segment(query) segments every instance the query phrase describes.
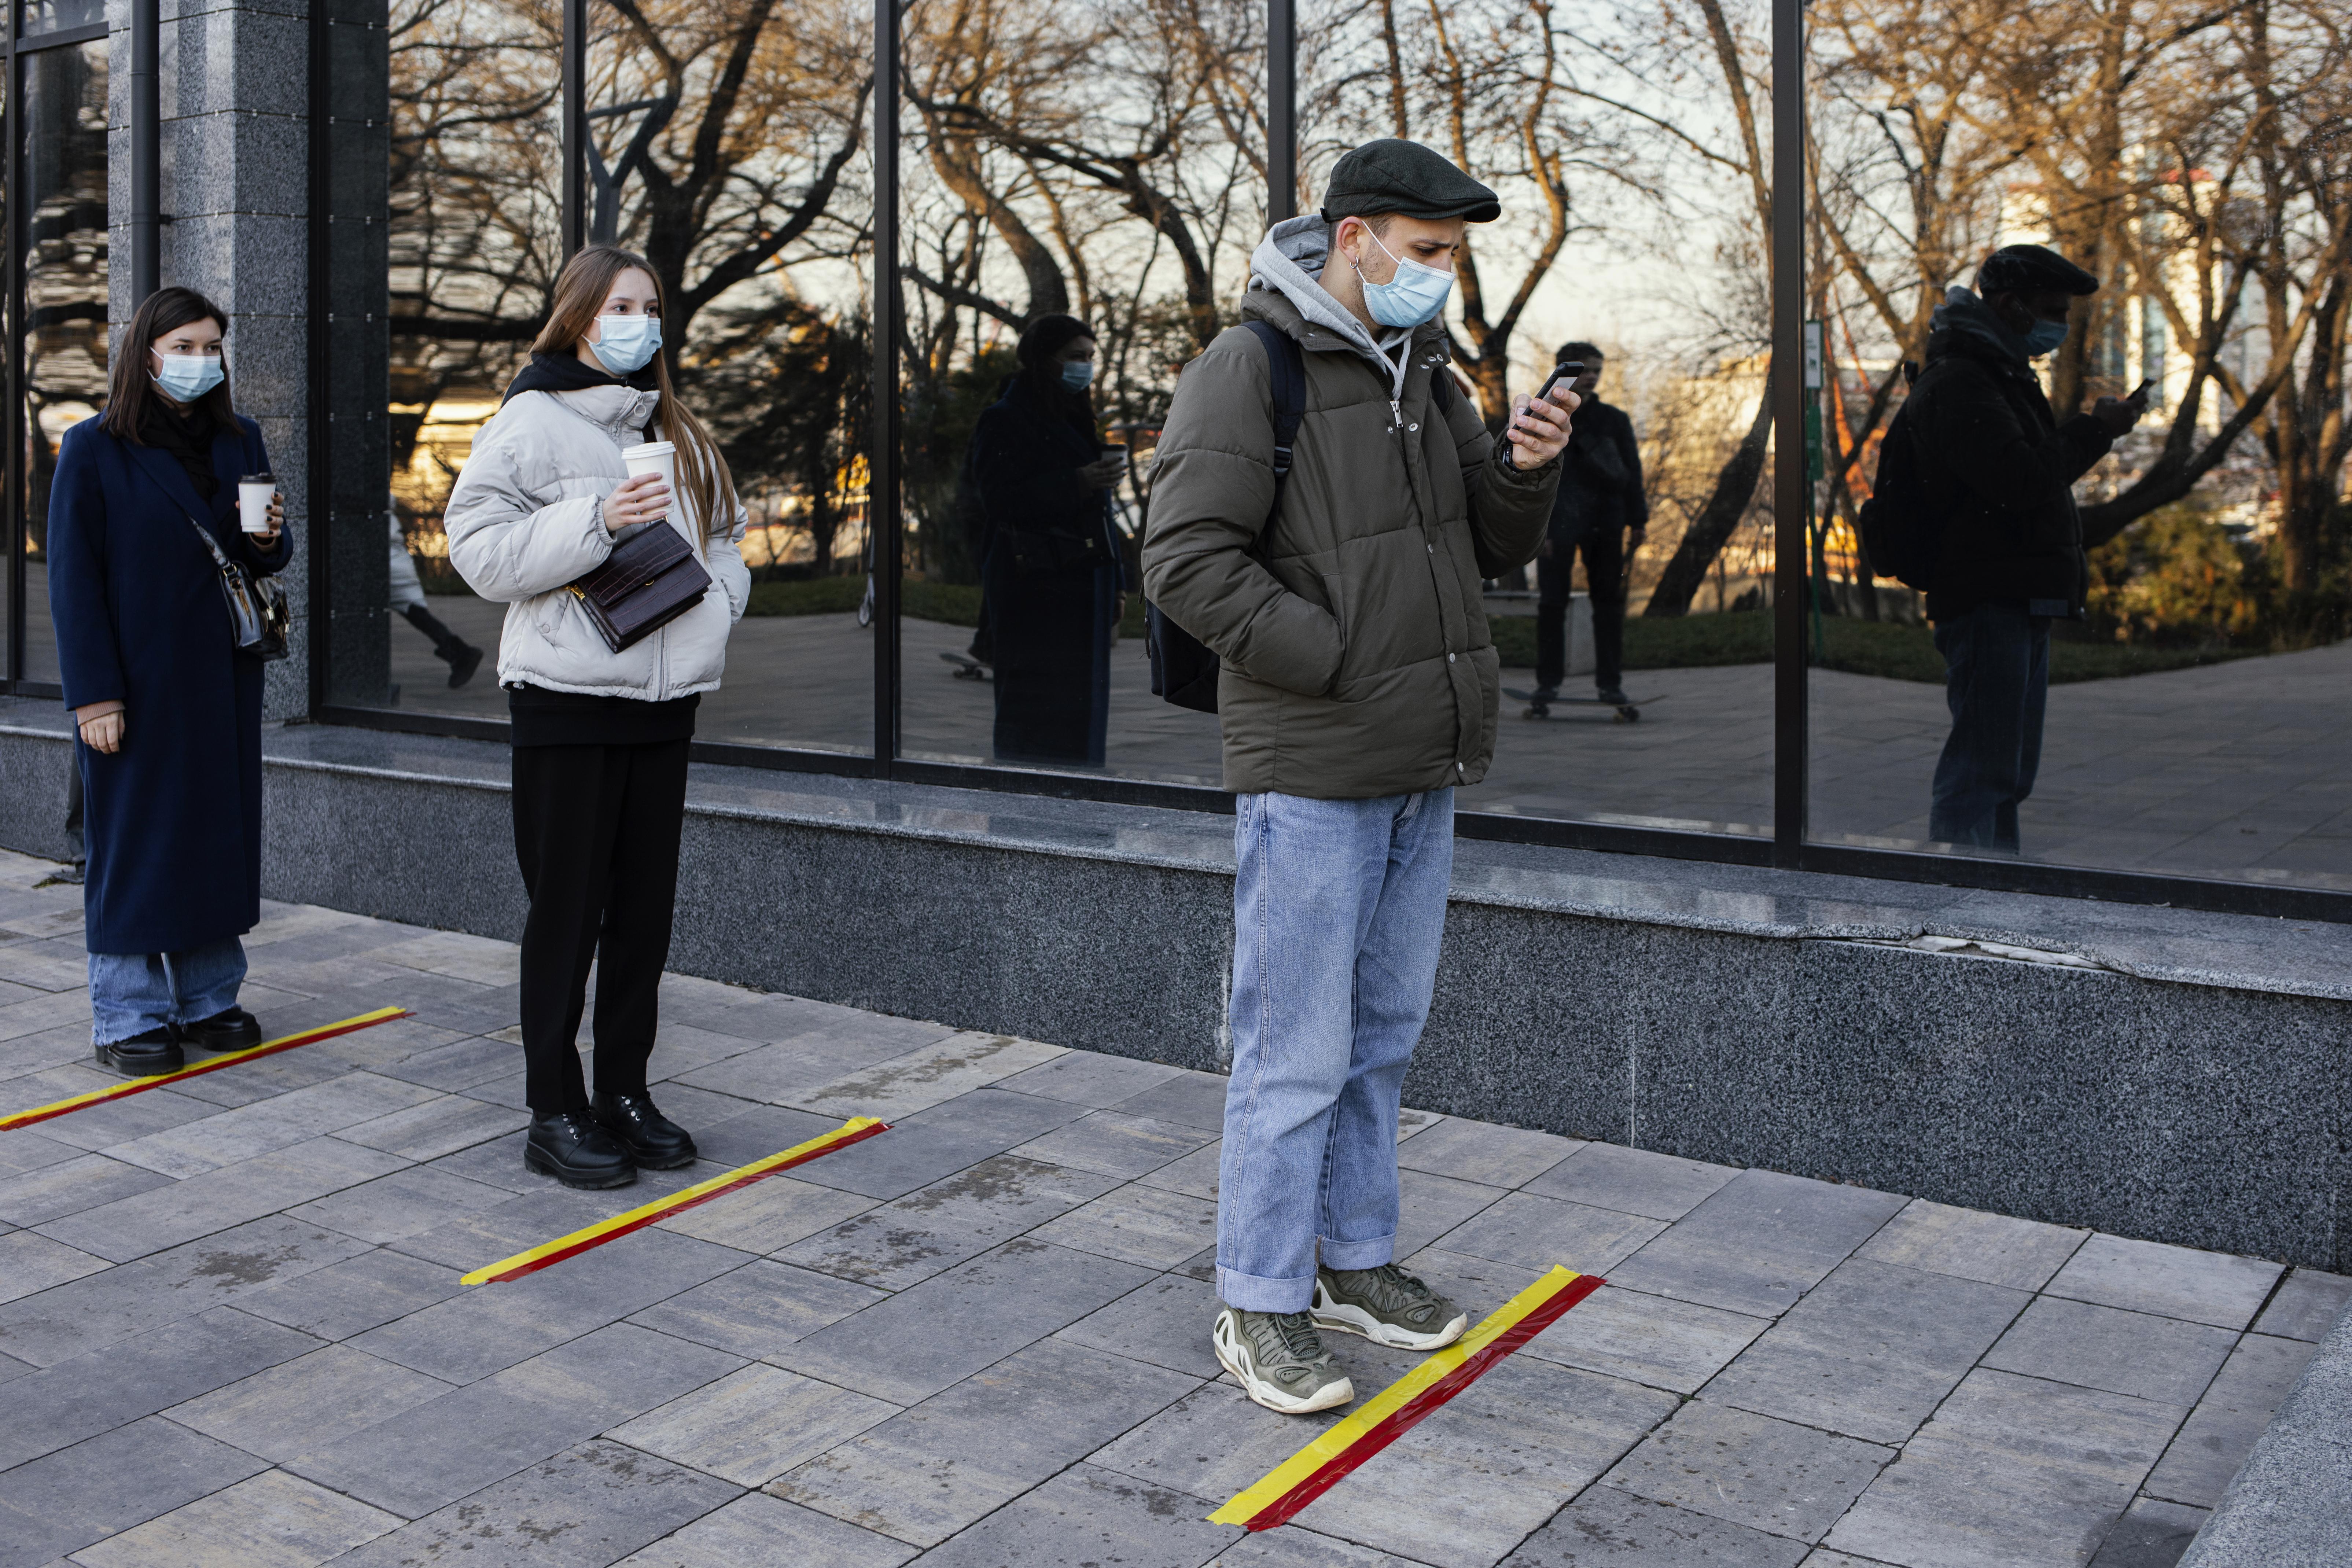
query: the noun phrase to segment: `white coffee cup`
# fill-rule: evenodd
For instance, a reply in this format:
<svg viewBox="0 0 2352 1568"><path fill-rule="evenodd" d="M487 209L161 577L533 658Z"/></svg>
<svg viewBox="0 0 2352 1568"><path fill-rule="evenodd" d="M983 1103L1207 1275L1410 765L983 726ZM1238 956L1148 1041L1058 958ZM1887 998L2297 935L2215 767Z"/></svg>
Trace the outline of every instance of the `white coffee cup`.
<svg viewBox="0 0 2352 1568"><path fill-rule="evenodd" d="M676 491L675 445L667 440L656 440L625 447L621 454L628 474L633 478L649 474L657 475L674 496Z"/></svg>
<svg viewBox="0 0 2352 1568"><path fill-rule="evenodd" d="M268 512L275 494L275 479L268 474L241 476L238 484L238 499L241 530L247 534L267 534L273 530Z"/></svg>

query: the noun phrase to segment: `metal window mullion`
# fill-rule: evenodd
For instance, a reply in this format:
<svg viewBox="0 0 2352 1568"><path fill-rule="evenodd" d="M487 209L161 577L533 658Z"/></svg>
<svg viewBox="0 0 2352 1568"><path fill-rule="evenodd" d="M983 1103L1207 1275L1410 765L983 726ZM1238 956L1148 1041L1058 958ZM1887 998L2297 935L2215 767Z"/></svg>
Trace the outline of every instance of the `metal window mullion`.
<svg viewBox="0 0 2352 1568"><path fill-rule="evenodd" d="M0 590L5 595L6 636L0 642L0 688L13 692L24 670L24 491L26 481L23 462L23 247L18 239L21 231L18 130L22 114L22 83L17 63L16 8L12 3L5 57L6 101L0 109L0 136L5 136L0 153L0 205L5 207L5 224L0 224L0 242L6 246L5 264L0 264L0 287L6 289L5 367L0 375L6 395L5 458L0 458L0 473L5 473L6 498L0 510L8 535L0 561L6 573Z"/></svg>
<svg viewBox="0 0 2352 1568"><path fill-rule="evenodd" d="M899 749L898 720L901 663L899 606L901 549L898 504L900 419L898 356L903 307L898 280L899 213L898 102L902 65L898 0L876 0L874 14L873 198L871 426L866 521L868 560L874 600L874 696L873 770L876 777L889 778Z"/></svg>
<svg viewBox="0 0 2352 1568"><path fill-rule="evenodd" d="M1266 50L1268 83L1267 139L1268 223L1282 222L1297 215L1297 28L1296 0L1268 0Z"/></svg>
<svg viewBox="0 0 2352 1568"><path fill-rule="evenodd" d="M1804 313L1802 0L1772 0L1772 69L1770 395L1773 403L1773 476L1775 673L1774 732L1774 858L1777 865L1799 865L1807 836L1808 776L1807 527L1810 502L1802 452L1803 390L1801 334Z"/></svg>
<svg viewBox="0 0 2352 1568"><path fill-rule="evenodd" d="M587 218L586 188L587 126L585 99L586 54L588 44L588 0L562 0L561 118L562 123L561 229L563 255L567 259L584 246Z"/></svg>

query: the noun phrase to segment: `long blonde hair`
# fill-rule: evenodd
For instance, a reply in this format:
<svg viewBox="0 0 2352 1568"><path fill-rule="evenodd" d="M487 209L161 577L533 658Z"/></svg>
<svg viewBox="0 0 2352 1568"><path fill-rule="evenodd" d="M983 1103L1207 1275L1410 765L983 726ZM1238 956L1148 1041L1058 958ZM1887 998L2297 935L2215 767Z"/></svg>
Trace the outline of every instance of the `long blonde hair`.
<svg viewBox="0 0 2352 1568"><path fill-rule="evenodd" d="M675 442L677 472L681 490L698 514L705 548L712 537L731 532L739 502L730 468L707 429L673 392L665 353L656 353L651 363L658 395L654 416L663 437ZM640 256L612 245L590 245L572 255L557 279L549 319L531 346L534 354L575 355L621 273L635 269L653 279L659 313L667 330L667 308L666 291L658 273Z"/></svg>

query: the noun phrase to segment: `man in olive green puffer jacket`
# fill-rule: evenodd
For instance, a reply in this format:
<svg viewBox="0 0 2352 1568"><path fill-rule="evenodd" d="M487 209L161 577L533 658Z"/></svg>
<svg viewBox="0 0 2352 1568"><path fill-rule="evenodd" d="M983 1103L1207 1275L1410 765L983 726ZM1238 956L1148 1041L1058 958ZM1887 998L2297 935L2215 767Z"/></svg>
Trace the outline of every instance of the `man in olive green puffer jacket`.
<svg viewBox="0 0 2352 1568"><path fill-rule="evenodd" d="M1450 373L1442 311L1465 224L1500 216L1496 195L1427 147L1382 140L1340 159L1320 213L1277 225L1257 250L1243 309L1297 342L1306 365L1305 415L1276 517L1272 384L1266 349L1248 328L1228 330L1183 372L1158 449L1143 561L1148 594L1163 613L1220 655L1225 785L1238 795L1232 1072L1221 1159L1215 1352L1258 1404L1291 1414L1329 1408L1354 1396L1318 1331L1339 1329L1397 1347L1433 1350L1462 1334L1467 1315L1393 1263L1399 1202L1394 1144L1401 1083L1430 1005L1452 862L1453 786L1482 779L1495 747L1499 663L1482 609L1481 582L1532 559L1548 524L1575 395L1531 407L1522 396L1499 443L1457 389L1441 404L1432 384Z"/></svg>

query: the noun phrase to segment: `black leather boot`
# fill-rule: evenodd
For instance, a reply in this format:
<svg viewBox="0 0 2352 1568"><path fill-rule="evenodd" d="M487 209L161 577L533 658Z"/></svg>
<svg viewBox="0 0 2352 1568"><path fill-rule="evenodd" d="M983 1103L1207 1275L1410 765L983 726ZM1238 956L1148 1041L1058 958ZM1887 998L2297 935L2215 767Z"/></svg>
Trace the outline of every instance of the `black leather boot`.
<svg viewBox="0 0 2352 1568"><path fill-rule="evenodd" d="M525 1155L526 1167L551 1176L569 1187L604 1189L629 1185L636 1180L637 1167L627 1149L589 1117L572 1111L534 1117L528 1132Z"/></svg>
<svg viewBox="0 0 2352 1568"><path fill-rule="evenodd" d="M648 1094L608 1095L600 1092L592 1096L592 1113L602 1127L628 1149L637 1164L646 1169L667 1170L692 1164L699 1155L691 1135L661 1114Z"/></svg>
<svg viewBox="0 0 2352 1568"><path fill-rule="evenodd" d="M98 1066L131 1078L150 1077L178 1070L186 1064L176 1030L167 1024L120 1042L94 1047L94 1056Z"/></svg>
<svg viewBox="0 0 2352 1568"><path fill-rule="evenodd" d="M182 1026L182 1037L185 1043L210 1052L227 1052L257 1047L263 1042L262 1032L257 1019L247 1011L232 1007L205 1019Z"/></svg>

